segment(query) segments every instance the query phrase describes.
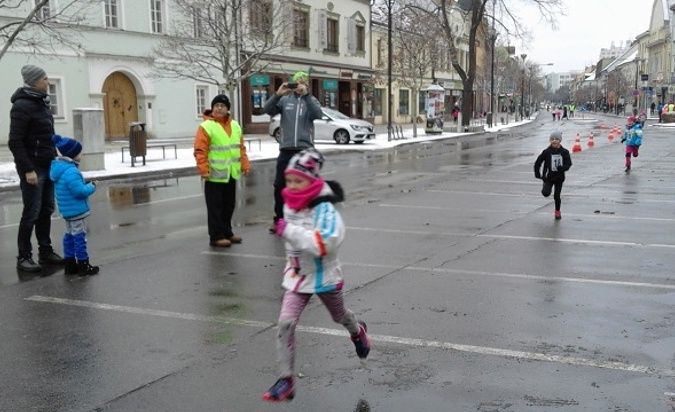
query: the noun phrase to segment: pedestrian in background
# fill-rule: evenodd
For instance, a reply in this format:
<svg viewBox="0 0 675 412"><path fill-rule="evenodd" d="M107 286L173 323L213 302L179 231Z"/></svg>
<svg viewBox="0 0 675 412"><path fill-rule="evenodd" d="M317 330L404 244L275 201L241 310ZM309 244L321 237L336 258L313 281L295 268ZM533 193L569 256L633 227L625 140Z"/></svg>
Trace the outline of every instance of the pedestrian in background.
<svg viewBox="0 0 675 412"><path fill-rule="evenodd" d="M211 246L220 247L229 247L233 244L242 243L242 238L234 234L231 222L236 203L236 192L237 182L242 174L247 175L250 170L250 165L245 148L242 129L236 120L232 119L230 115L230 99L225 95L221 94L214 97L211 103L211 109L204 112L203 116L204 120L197 129L194 145L194 156L196 160L198 171L204 182L204 192L207 209L207 216L208 232Z"/></svg>
<svg viewBox="0 0 675 412"><path fill-rule="evenodd" d="M291 400L294 396L295 329L301 315L313 294L316 294L330 313L333 321L344 326L349 332L359 358L364 359L369 355L370 347L366 324L357 320L356 316L344 306L342 269L338 257L338 251L345 234L345 226L334 204L344 200L343 191L338 182L326 182L319 175L324 159L316 149L307 149L293 156L285 171L286 186L281 193L284 201L284 217L276 221L276 234L285 241L287 259L282 285L286 289L283 299L278 322L277 349L280 368L280 378L263 396L263 400L272 401Z"/></svg>
<svg viewBox="0 0 675 412"><path fill-rule="evenodd" d="M549 143L549 147L543 150L536 160L534 166L534 173L536 178L543 180L542 195L546 197L550 196L552 189L554 194L554 203L555 205L554 216L556 220L561 219L561 193L565 177L565 173L572 165L571 157L568 150L561 146L562 136L562 132L556 131L550 134Z"/></svg>
<svg viewBox="0 0 675 412"><path fill-rule="evenodd" d="M634 116L630 116L627 120L626 129L620 142L625 143L625 172L630 174L631 166L631 157L638 157L639 152L639 148L642 144L643 132L641 123Z"/></svg>
<svg viewBox="0 0 675 412"><path fill-rule="evenodd" d="M271 117L281 114L280 122L281 138L279 144L279 154L277 158L274 186L274 211L273 224L270 228L270 233L274 233L276 221L283 217L283 201L281 192L285 186L284 172L288 163L293 156L304 149L314 147L313 136L314 120L321 119L322 115L321 107L317 99L310 95L308 84L309 77L306 72L300 71L294 74L288 83L283 83L278 89L274 96L267 100L264 106L264 111Z"/></svg>
<svg viewBox="0 0 675 412"><path fill-rule="evenodd" d="M99 266L91 266L87 247L87 229L86 218L91 214L87 199L96 192L96 186L94 182L86 183L79 168L79 162L81 158L82 145L76 140L58 135L53 135L52 140L61 156L52 161L50 171L50 179L54 182L57 202L59 211L65 221L66 228L63 239L63 249L66 275L78 274L83 276L94 275L99 272Z"/></svg>
<svg viewBox="0 0 675 412"><path fill-rule="evenodd" d="M18 244L17 269L26 272L41 272L41 264L63 264L63 260L53 249L50 235L52 214L55 208L54 197L54 186L49 177L50 164L57 154L51 139L54 134L54 123L49 104L49 83L47 74L42 68L32 65L26 65L21 68L24 85L16 90L11 98L10 125L8 146L13 155L16 169L20 179L20 188L22 193L23 209L18 231ZM34 228L38 244L38 264L33 260L31 239Z"/></svg>

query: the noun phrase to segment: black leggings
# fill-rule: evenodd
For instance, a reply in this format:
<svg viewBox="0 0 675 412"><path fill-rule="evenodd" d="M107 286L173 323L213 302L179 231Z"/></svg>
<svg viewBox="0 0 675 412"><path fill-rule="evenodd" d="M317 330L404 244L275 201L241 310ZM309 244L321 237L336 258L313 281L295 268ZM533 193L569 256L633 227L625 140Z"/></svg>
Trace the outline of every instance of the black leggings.
<svg viewBox="0 0 675 412"><path fill-rule="evenodd" d="M552 190L554 187L554 194L555 210L559 212L561 205L561 194L563 183L562 181L556 182L548 181L544 181L542 191L542 196L546 197L550 196Z"/></svg>

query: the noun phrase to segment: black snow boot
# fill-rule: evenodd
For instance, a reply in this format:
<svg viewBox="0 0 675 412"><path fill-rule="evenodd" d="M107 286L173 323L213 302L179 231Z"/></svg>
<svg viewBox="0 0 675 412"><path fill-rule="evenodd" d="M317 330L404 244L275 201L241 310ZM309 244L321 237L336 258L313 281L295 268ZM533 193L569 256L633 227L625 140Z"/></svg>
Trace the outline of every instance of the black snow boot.
<svg viewBox="0 0 675 412"><path fill-rule="evenodd" d="M82 260L77 263L79 275L83 276L92 275L98 274L99 270L99 267L90 265L89 260Z"/></svg>
<svg viewBox="0 0 675 412"><path fill-rule="evenodd" d="M78 266L76 262L75 258L65 258L64 261L65 266L64 270L64 274L67 275L74 275L78 273Z"/></svg>

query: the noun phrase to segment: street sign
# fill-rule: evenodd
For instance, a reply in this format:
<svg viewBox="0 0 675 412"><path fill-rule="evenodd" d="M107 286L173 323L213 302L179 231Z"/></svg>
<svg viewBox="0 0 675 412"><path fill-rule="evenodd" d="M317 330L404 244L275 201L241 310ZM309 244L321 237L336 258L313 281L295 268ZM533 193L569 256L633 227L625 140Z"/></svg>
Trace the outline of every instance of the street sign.
<svg viewBox="0 0 675 412"><path fill-rule="evenodd" d="M641 80L644 81L648 81L649 79L649 75L647 74L641 74Z"/></svg>
<svg viewBox="0 0 675 412"><path fill-rule="evenodd" d="M634 91L633 89L632 95L635 96L639 96L640 92L639 94L639 90L635 89Z"/></svg>
<svg viewBox="0 0 675 412"><path fill-rule="evenodd" d="M265 86L269 85L269 75L265 74L252 74L249 79L251 86Z"/></svg>

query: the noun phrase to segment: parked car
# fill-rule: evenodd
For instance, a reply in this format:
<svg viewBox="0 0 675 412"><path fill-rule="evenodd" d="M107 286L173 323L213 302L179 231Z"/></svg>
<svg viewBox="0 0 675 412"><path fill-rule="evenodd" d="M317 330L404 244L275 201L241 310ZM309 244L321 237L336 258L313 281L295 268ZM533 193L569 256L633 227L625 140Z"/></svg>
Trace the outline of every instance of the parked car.
<svg viewBox="0 0 675 412"><path fill-rule="evenodd" d="M316 142L323 141L334 141L339 144L347 144L351 141L358 144L362 143L367 140L375 138L374 127L372 124L366 121L349 117L335 110L328 108L322 108L323 115L321 119L314 120L314 139ZM281 139L280 118L280 114L272 118L269 125L269 134L275 138L278 143Z"/></svg>

